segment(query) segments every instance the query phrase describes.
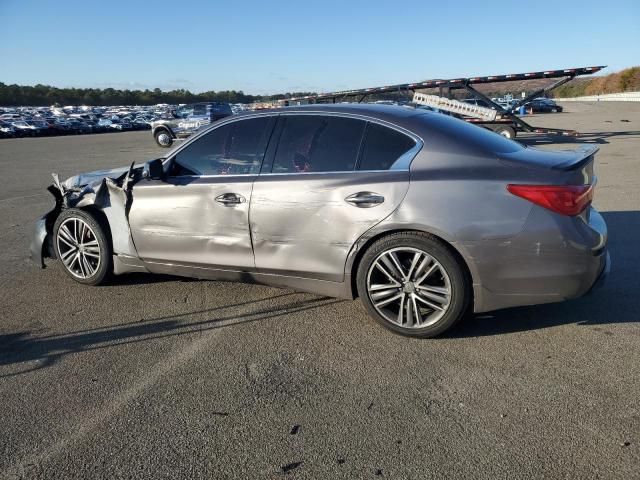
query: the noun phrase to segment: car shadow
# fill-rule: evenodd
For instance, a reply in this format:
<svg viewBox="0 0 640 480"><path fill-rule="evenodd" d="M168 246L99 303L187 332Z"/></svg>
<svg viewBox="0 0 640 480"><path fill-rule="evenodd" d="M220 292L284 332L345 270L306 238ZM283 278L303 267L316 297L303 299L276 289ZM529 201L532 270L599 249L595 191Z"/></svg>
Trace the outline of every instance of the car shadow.
<svg viewBox="0 0 640 480"><path fill-rule="evenodd" d="M315 309L343 302L343 300L326 297L316 297L309 299L307 294L291 292L255 300L168 316L155 317L132 323L124 323L51 335L35 336L29 331L0 335L0 366L19 364L27 364L16 372L0 375L0 378L10 377L35 371L54 365L67 355L123 345L143 342L155 339L188 334L200 334L206 331L229 326L243 324L281 317L294 313ZM289 297L277 307L271 306L265 302L282 297ZM193 320L188 317L203 317L203 320ZM261 303L265 303L264 307L255 309ZM232 308L236 309L232 312L227 311Z"/></svg>
<svg viewBox="0 0 640 480"><path fill-rule="evenodd" d="M565 302L525 307L512 308L473 316L463 321L445 337L450 338L473 337L496 335L548 328L569 324L589 326L606 334L613 334L606 327L615 324L640 322L640 311L638 307L638 295L640 291L640 278L638 267L640 263L640 248L637 243L640 236L640 212L636 211L601 212L608 226L608 247L612 261L611 270L604 286L583 297Z"/></svg>
<svg viewBox="0 0 640 480"><path fill-rule="evenodd" d="M175 276L167 274L158 274L137 272L133 272L122 275L112 275L104 286L110 287L113 286L121 286L134 285L149 284L171 282L195 282L200 281L199 279L188 277Z"/></svg>
<svg viewBox="0 0 640 480"><path fill-rule="evenodd" d="M155 317L136 322L106 325L102 327L66 332L60 334L36 336L29 331L0 335L0 366L26 363L19 371L1 375L0 378L18 375L52 366L67 355L127 344L143 342L159 338L197 333L213 329L282 317L292 313L321 308L345 301L327 297L309 298L308 294L283 291L280 295L173 315ZM613 334L606 327L615 324L640 322L640 313L638 309L640 250L637 243L640 236L640 212L636 211L601 212L609 228L608 246L612 260L611 273L605 285L588 296L561 303L507 309L491 313L476 315L462 322L443 338L450 339L499 335L573 324L600 329L605 334ZM162 281L174 281L180 277L137 274L117 284L134 284ZM265 302L280 298L279 306L275 307ZM195 321L191 317L205 317Z"/></svg>
<svg viewBox="0 0 640 480"><path fill-rule="evenodd" d="M520 133L515 139L520 143L529 146L560 144L608 144L610 138L619 137L627 137L635 139L640 139L640 131L614 131L612 132L602 132L580 133L576 136L570 136L546 134L532 134Z"/></svg>

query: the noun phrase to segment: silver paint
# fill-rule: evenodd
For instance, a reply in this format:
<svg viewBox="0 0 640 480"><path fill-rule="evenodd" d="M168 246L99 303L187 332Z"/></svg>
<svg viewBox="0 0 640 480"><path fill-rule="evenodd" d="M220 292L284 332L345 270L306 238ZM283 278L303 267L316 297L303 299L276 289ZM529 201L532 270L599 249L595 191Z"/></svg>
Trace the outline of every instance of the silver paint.
<svg viewBox="0 0 640 480"><path fill-rule="evenodd" d="M339 282L344 281L346 257L356 240L395 210L402 201L409 186L409 175L407 171L395 170L381 173L353 172L348 174L262 175L255 181L251 203L250 216L256 267L259 272L301 276ZM345 198L364 191L373 192L384 197L384 202L371 208L360 208L349 203Z"/></svg>
<svg viewBox="0 0 640 480"><path fill-rule="evenodd" d="M154 180L141 180L133 189L133 199L129 219L138 255L145 262L193 265L208 268L254 269L254 261L248 220L249 201L228 206L215 201L218 196L234 193L250 200L254 176L244 176L174 177L166 181ZM156 266L149 266L149 271L154 271Z"/></svg>
<svg viewBox="0 0 640 480"><path fill-rule="evenodd" d="M514 146L494 152L475 137L478 127L444 116L410 108L366 105L314 105L236 116L217 122L170 151L164 165L168 167L174 154L221 124L264 115L340 115L376 122L410 134L418 142L414 151L400 159L390 171L186 177L169 178L165 181L126 177L126 169L78 176L50 187L57 199L57 208L38 221L31 256L37 261L47 254L52 222L63 207L100 208L108 219L113 236L115 274L143 271L236 281L250 281L346 298L357 295L352 285L361 253L377 238L392 231L417 230L437 236L457 254L472 278L475 312L574 298L587 292L609 267L606 224L593 207L575 217L561 216L507 192L508 183L565 184L595 183L593 163L596 150L587 146L571 152L552 152ZM357 194L374 195L385 199L364 208L346 200ZM232 193L246 200L238 203L220 202Z"/></svg>

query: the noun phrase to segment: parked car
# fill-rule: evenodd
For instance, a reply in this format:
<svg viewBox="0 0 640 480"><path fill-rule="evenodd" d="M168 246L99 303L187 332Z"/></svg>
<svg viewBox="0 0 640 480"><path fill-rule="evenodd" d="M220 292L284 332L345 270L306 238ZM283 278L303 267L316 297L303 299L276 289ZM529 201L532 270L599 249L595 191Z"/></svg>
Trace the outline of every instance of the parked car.
<svg viewBox="0 0 640 480"><path fill-rule="evenodd" d="M84 121L78 118L67 118L67 122L72 133L81 134L92 133L92 128Z"/></svg>
<svg viewBox="0 0 640 480"><path fill-rule="evenodd" d="M103 118L98 120L97 125L98 130L104 132L109 131L113 131L112 124L113 124L112 120L105 118Z"/></svg>
<svg viewBox="0 0 640 480"><path fill-rule="evenodd" d="M141 166L79 175L50 187L57 206L38 221L31 248L33 259L43 265L43 257L59 257L66 273L79 283L94 285L104 282L110 273L147 272L268 284L342 298L360 297L369 315L395 333L428 338L449 329L469 311L484 312L501 308L559 301L584 295L608 274L607 225L591 204L595 182L593 166L597 146L562 152L532 149L455 118L404 106L362 105L316 105L236 115L209 126L161 158Z"/></svg>
<svg viewBox="0 0 640 480"><path fill-rule="evenodd" d="M12 127L14 128L18 136L35 136L37 133L37 128L26 121L21 120L11 122Z"/></svg>
<svg viewBox="0 0 640 480"><path fill-rule="evenodd" d="M84 120L84 122L86 125L90 130L91 131L87 133L93 133L98 132L97 120L92 120L88 119L90 120Z"/></svg>
<svg viewBox="0 0 640 480"><path fill-rule="evenodd" d="M0 115L0 120L12 122L10 121L18 121L23 119L22 115L14 113L7 113Z"/></svg>
<svg viewBox="0 0 640 480"><path fill-rule="evenodd" d="M544 98L537 98L529 102L524 105L535 113L555 113L562 112L563 108L555 103L552 99Z"/></svg>
<svg viewBox="0 0 640 480"><path fill-rule="evenodd" d="M113 116L110 121L109 126L112 129L121 131L125 129L125 126L121 120L117 116Z"/></svg>
<svg viewBox="0 0 640 480"><path fill-rule="evenodd" d="M140 117L139 117L135 119L134 119L132 123L134 129L139 130L150 129L150 123L144 119Z"/></svg>
<svg viewBox="0 0 640 480"><path fill-rule="evenodd" d="M517 100L500 100L496 101L496 103L505 110L508 111L512 110L517 103Z"/></svg>
<svg viewBox="0 0 640 480"><path fill-rule="evenodd" d="M11 138L15 136L16 136L16 130L10 123L0 120L0 138Z"/></svg>
<svg viewBox="0 0 640 480"><path fill-rule="evenodd" d="M130 118L126 117L128 118L123 118L120 123L121 123L122 127L122 130L132 130L135 128L134 127Z"/></svg>
<svg viewBox="0 0 640 480"><path fill-rule="evenodd" d="M211 102L184 105L180 111L172 112L169 119L157 120L151 124L152 134L157 144L162 147L170 147L176 138L187 138L199 129L217 120L224 118L233 114L229 103Z"/></svg>
<svg viewBox="0 0 640 480"><path fill-rule="evenodd" d="M30 120L26 122L34 128L36 135L48 135L49 133L53 133L53 130L47 122L43 120Z"/></svg>

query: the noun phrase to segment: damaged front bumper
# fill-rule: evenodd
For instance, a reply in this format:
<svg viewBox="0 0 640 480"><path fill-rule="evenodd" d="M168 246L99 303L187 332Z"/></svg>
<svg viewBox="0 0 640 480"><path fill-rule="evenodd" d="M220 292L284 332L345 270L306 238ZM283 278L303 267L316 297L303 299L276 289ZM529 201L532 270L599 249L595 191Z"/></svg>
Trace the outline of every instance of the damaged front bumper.
<svg viewBox="0 0 640 480"><path fill-rule="evenodd" d="M54 247L52 234L53 224L60 212L60 207L57 202L56 207L43 216L36 220L32 234L30 245L30 257L40 268L45 268L44 258L57 258Z"/></svg>
<svg viewBox="0 0 640 480"><path fill-rule="evenodd" d="M48 234L46 225L47 223L47 214L36 221L35 226L30 245L30 249L31 259L42 268L45 268L44 260L45 254L44 249L48 247Z"/></svg>
<svg viewBox="0 0 640 480"><path fill-rule="evenodd" d="M131 196L130 189L133 183L134 164L127 169L117 169L88 173L69 178L64 182L60 182L57 175L53 174L54 183L48 187L48 191L56 198L56 207L35 222L35 228L31 239L30 250L32 260L41 267L45 267L44 258L56 258L53 239L54 224L61 211L68 208L95 209L94 213L98 213L103 216L106 233L109 237L113 254L136 258L137 254L131 235L128 222L128 212L131 202Z"/></svg>

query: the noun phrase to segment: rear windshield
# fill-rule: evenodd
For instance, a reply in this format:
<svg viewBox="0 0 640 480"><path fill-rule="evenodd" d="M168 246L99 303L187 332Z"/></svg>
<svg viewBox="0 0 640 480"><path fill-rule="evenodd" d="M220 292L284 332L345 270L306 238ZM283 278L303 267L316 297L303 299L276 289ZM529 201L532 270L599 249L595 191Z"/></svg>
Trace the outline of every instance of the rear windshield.
<svg viewBox="0 0 640 480"><path fill-rule="evenodd" d="M462 143L471 148L497 154L515 152L526 148L518 143L483 127L474 125L468 122L451 117L446 115L434 113L425 113L424 118L430 123L429 128L440 131L450 137L456 139L456 142Z"/></svg>

